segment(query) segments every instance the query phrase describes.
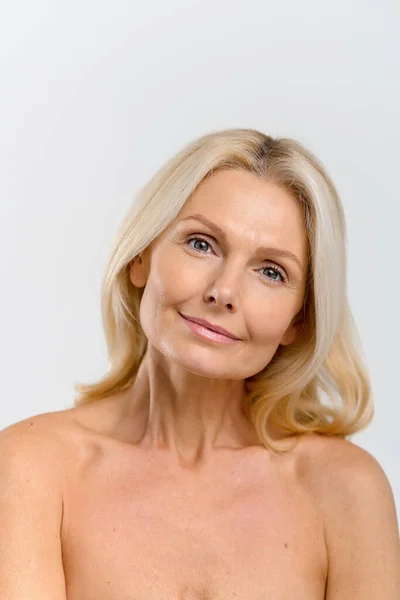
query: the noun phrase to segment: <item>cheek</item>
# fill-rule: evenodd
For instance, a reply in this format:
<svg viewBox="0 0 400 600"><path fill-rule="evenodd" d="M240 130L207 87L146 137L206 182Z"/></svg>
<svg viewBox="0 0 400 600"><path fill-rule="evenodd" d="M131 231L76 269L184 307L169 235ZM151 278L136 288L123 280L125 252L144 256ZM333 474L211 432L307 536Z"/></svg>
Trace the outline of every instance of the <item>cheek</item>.
<svg viewBox="0 0 400 600"><path fill-rule="evenodd" d="M151 269L143 293L140 309L140 317L143 327L150 328L154 328L156 321L161 313L171 306L179 304L188 292L192 291L195 280L195 274L187 269L182 269L173 257L168 259L158 256L153 258Z"/></svg>
<svg viewBox="0 0 400 600"><path fill-rule="evenodd" d="M265 300L265 306L260 309L260 304L256 305L251 309L249 308L247 314L249 315L247 319L248 327L253 339L256 343L265 344L265 343L279 341L289 326L292 320L294 312L294 307L291 302L285 302L281 296L277 297L272 301Z"/></svg>
<svg viewBox="0 0 400 600"><path fill-rule="evenodd" d="M164 297L166 305L180 302L197 294L202 292L207 284L206 281L206 275L201 272L200 265L197 266L192 257L185 256L184 253L176 254L170 252L165 258L161 257L153 264L152 272L153 290L157 290L157 294Z"/></svg>

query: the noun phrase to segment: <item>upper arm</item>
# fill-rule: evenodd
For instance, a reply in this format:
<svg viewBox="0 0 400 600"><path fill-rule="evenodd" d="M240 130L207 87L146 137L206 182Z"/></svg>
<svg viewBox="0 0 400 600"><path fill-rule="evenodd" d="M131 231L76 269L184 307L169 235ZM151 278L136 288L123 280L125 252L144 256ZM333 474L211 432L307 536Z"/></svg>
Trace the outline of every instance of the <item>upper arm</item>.
<svg viewBox="0 0 400 600"><path fill-rule="evenodd" d="M382 468L371 454L345 440L341 447L342 453L339 459L331 463L331 471L327 473L325 495L325 529L328 554L328 572L326 600L395 600L400 599L400 553L399 532L394 499L390 484Z"/></svg>
<svg viewBox="0 0 400 600"><path fill-rule="evenodd" d="M61 489L54 465L54 447L39 430L36 434L36 422L30 430L29 422L23 421L0 431L0 598L18 600L65 600L66 596L60 534L62 515L62 498Z"/></svg>

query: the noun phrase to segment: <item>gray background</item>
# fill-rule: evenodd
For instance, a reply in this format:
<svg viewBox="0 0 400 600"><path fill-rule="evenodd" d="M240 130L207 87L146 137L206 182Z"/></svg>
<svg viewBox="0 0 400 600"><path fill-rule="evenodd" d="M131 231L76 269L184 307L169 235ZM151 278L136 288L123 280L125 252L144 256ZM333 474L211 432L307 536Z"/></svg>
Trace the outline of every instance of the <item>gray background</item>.
<svg viewBox="0 0 400 600"><path fill-rule="evenodd" d="M72 407L74 381L95 381L106 369L106 352L100 320L100 283L113 237L136 192L164 161L191 139L209 131L229 127L255 127L269 134L296 137L320 157L335 181L344 204L348 224L349 294L372 376L377 415L371 427L351 439L377 457L391 483L399 512L400 502L399 440L399 264L400 256L398 172L399 158L399 3L393 0L321 2L317 0L287 1L161 0L135 3L131 1L37 0L2 3L0 23L1 96L0 177L1 376L2 388L0 428L34 414Z"/></svg>

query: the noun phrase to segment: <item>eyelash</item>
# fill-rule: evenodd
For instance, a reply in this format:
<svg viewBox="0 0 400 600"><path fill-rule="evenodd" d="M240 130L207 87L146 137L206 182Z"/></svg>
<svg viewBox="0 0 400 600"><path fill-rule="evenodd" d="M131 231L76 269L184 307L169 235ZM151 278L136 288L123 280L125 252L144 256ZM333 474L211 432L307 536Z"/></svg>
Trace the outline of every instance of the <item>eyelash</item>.
<svg viewBox="0 0 400 600"><path fill-rule="evenodd" d="M278 284L285 283L287 279L283 270L275 264L271 262L272 266L264 267L260 270L262 271L268 268L274 270L282 277L283 281L278 281L265 277L267 279L274 284ZM192 236L185 239L185 243L188 245L191 241L196 240L201 240L208 244L211 248L210 242L206 239L198 235L196 236ZM201 253L207 253L200 250L196 250L195 248L191 247L194 251Z"/></svg>

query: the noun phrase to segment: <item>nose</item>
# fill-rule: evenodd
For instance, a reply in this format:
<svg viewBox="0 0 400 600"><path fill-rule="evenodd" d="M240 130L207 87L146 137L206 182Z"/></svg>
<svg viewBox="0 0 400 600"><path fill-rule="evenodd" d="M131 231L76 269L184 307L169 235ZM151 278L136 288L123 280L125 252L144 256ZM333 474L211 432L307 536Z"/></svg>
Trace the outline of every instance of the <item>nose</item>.
<svg viewBox="0 0 400 600"><path fill-rule="evenodd" d="M210 289L207 290L205 294L205 299L207 303L213 303L222 307L220 308L226 307L230 310L234 310L238 303L240 284L239 277L229 274L228 275L226 270L218 279L215 279Z"/></svg>

